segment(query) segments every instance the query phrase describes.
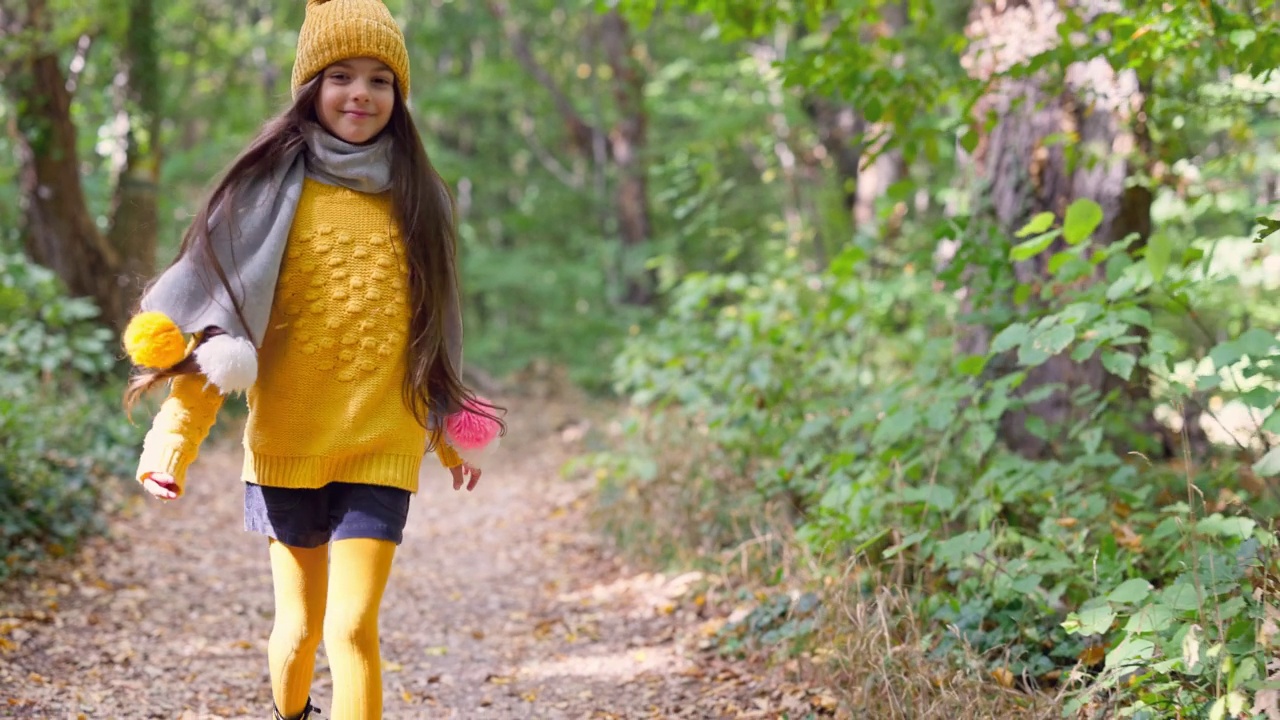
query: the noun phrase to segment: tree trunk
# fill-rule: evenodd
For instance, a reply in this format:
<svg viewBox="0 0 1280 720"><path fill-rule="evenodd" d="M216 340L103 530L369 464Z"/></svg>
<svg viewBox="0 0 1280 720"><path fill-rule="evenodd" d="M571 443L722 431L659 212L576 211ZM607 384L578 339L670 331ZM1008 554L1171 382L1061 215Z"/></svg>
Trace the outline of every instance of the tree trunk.
<svg viewBox="0 0 1280 720"><path fill-rule="evenodd" d="M622 274L622 301L628 304L649 305L655 296L656 274L651 270L632 267L632 263L645 257L652 234L647 183L648 166L646 156L648 119L643 96L646 78L643 68L633 55L635 47L631 39L629 25L618 11L612 10L602 16L599 31L600 44L612 75L612 93L618 118L607 131L585 119L551 73L536 60L525 33L512 17L508 5L500 0L487 0L486 7L502 25L511 50L523 67L549 94L565 126L571 149L593 158L598 163L611 161L617 176L613 195L624 270ZM603 136L608 142L598 143Z"/></svg>
<svg viewBox="0 0 1280 720"><path fill-rule="evenodd" d="M828 156L832 158L843 206L855 228L859 225L855 212L859 202L859 180L862 151L861 136L866 130L865 120L850 105L838 102L823 96L810 93L803 98L802 107L813 123L819 139Z"/></svg>
<svg viewBox="0 0 1280 720"><path fill-rule="evenodd" d="M113 204L112 230L108 235L100 231L88 206L80 178L76 148L76 129L71 113L71 95L55 49L43 43L50 35L51 21L44 0L27 0L24 17L10 5L0 9L0 26L6 35L27 43L3 70L3 86L18 111L12 127L20 167L19 178L24 221L23 246L32 260L55 271L72 296L91 296L101 309L104 322L118 330L124 326L137 294L137 278L150 274L154 264L156 229L155 181L158 175L158 114L153 87L143 89L144 125L132 127L133 134L145 130L148 150L131 141ZM135 46L135 33L142 32L149 43L152 27L132 24L150 22L150 0L131 0L130 75L141 70L146 62L154 72L155 49Z"/></svg>
<svg viewBox="0 0 1280 720"><path fill-rule="evenodd" d="M993 111L999 120L980 140L972 158L987 190L984 200L996 231L1010 236L1036 214L1047 210L1061 216L1071 202L1086 197L1100 204L1105 218L1091 241L1105 245L1136 231L1144 239L1150 230L1151 193L1144 186L1125 187L1133 166L1140 162L1142 94L1133 71L1116 72L1102 58L1069 66L1060 91L1046 92L1044 77L999 80L974 110L979 122ZM974 43L965 62L970 72L984 80L1057 43L1062 14L1056 0L979 0L972 11L968 33ZM1001 426L1004 441L1027 456L1046 456L1054 451L1050 443L1026 431L1027 416L1038 415L1052 428L1072 418L1072 393L1085 386L1107 393L1119 380L1105 372L1097 356L1080 364L1061 354L1029 372L1019 392L1027 393L1051 383L1065 387L1025 411L1006 414ZM1014 267L1018 282L1036 286L1050 275L1045 266L1052 250ZM962 353L986 353L990 338L990 328L970 327L960 342ZM1070 6L1087 15L1102 10L1103 0L1071 0ZM1064 152L1064 143L1053 138L1070 137L1080 156L1073 164Z"/></svg>
<svg viewBox="0 0 1280 720"><path fill-rule="evenodd" d="M656 282L652 271L631 269L629 264L644 257L651 234L648 200L647 173L648 169L644 154L647 148L647 117L643 96L646 79L643 69L632 55L633 48L627 22L617 10L610 10L601 20L601 39L605 56L613 72L613 92L620 119L609 134L610 153L617 169L616 204L624 261L628 263L625 281L624 302L635 305L647 305L652 302Z"/></svg>
<svg viewBox="0 0 1280 720"><path fill-rule="evenodd" d="M107 323L119 328L125 301L116 274L121 264L120 256L97 228L87 206L77 167L76 130L70 114L70 96L65 87L65 79L52 53L42 53L22 61L20 75L6 77L6 84L20 110L17 120L16 146L20 165L19 179L25 225L23 236L25 250L32 260L53 270L73 296L90 296L97 302Z"/></svg>
<svg viewBox="0 0 1280 720"><path fill-rule="evenodd" d="M119 175L113 200L112 224L108 237L110 245L120 253L121 263L118 271L127 312L155 267L158 229L158 203L157 192L160 176L161 156L159 138L161 130L159 65L154 40L154 13L152 0L130 0L129 23L125 53L126 71L125 108L129 121L126 137L126 162Z"/></svg>

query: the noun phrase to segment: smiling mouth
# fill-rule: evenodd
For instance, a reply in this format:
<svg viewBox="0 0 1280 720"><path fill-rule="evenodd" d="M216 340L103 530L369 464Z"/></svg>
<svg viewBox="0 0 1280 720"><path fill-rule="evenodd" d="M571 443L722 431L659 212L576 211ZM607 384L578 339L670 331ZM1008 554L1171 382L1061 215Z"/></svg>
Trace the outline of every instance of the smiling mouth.
<svg viewBox="0 0 1280 720"><path fill-rule="evenodd" d="M364 118L371 117L372 113L363 112L357 111L345 111L345 114L353 117L360 118Z"/></svg>

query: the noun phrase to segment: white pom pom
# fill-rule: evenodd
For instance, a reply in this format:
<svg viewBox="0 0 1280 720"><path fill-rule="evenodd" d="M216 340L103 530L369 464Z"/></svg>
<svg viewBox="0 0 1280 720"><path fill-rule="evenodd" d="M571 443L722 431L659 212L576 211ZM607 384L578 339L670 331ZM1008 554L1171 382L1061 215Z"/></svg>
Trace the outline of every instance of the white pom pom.
<svg viewBox="0 0 1280 720"><path fill-rule="evenodd" d="M202 372L224 395L249 389L255 382L258 369L256 349L250 341L228 335L218 335L201 344L195 351L196 361Z"/></svg>
<svg viewBox="0 0 1280 720"><path fill-rule="evenodd" d="M501 438L497 436L484 447L479 449L461 449L450 440L450 444L464 461L466 463L475 467L484 468L488 466L489 462L500 444Z"/></svg>

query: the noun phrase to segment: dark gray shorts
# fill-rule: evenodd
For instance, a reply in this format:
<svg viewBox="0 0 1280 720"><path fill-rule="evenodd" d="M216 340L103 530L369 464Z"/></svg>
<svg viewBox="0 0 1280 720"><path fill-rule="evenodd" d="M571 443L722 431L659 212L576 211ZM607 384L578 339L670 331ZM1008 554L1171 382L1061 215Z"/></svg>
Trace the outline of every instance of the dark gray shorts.
<svg viewBox="0 0 1280 720"><path fill-rule="evenodd" d="M262 534L294 547L315 548L331 541L355 538L368 538L392 541L400 545L407 518L411 494L405 490L382 486L340 482L333 482L319 489L277 488L245 483L244 530Z"/></svg>

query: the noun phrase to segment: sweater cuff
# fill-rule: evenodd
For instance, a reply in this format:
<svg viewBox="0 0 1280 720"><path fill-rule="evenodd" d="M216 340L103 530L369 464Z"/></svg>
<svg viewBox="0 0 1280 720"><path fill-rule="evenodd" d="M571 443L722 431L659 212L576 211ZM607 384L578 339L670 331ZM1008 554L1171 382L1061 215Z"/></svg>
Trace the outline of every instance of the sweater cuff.
<svg viewBox="0 0 1280 720"><path fill-rule="evenodd" d="M463 464L463 460L456 450L441 439L437 443L435 451L441 463L445 468L450 469Z"/></svg>
<svg viewBox="0 0 1280 720"><path fill-rule="evenodd" d="M172 476L178 488L179 497L184 493L187 470L196 457L184 454L181 449L163 446L145 446L140 456L135 478L139 483L143 482L145 473L166 473Z"/></svg>

